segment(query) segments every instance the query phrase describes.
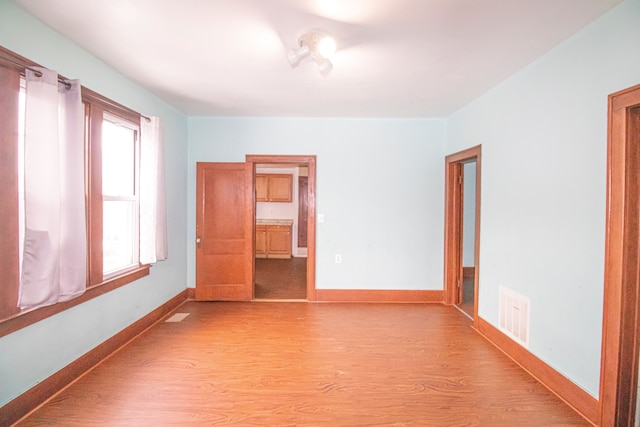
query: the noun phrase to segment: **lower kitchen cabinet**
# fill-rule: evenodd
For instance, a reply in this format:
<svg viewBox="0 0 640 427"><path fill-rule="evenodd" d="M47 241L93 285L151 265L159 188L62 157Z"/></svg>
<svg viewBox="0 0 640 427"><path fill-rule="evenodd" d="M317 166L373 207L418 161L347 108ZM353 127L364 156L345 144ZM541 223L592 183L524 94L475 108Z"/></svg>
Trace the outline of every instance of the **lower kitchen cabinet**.
<svg viewBox="0 0 640 427"><path fill-rule="evenodd" d="M282 225L260 224L256 226L256 258L291 258L292 252L292 225Z"/></svg>
<svg viewBox="0 0 640 427"><path fill-rule="evenodd" d="M267 225L256 225L256 233L255 254L256 258L266 258L267 252L267 241L266 237Z"/></svg>

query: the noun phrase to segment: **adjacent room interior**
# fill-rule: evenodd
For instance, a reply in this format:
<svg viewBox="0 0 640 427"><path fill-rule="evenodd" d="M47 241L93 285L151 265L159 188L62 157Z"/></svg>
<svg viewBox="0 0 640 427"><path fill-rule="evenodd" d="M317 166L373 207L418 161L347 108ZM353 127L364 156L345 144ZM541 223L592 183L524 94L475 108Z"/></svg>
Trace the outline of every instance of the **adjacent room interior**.
<svg viewBox="0 0 640 427"><path fill-rule="evenodd" d="M304 165L257 164L256 169L256 234L255 259L254 299L271 300L307 300L307 235L308 167Z"/></svg>

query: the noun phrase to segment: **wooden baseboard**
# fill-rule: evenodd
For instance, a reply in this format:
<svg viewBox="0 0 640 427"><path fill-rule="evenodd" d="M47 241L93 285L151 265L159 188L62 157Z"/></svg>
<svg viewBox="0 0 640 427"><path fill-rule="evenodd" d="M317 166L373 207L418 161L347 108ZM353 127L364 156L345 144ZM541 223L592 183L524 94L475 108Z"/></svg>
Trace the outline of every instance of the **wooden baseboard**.
<svg viewBox="0 0 640 427"><path fill-rule="evenodd" d="M157 322L183 303L187 298L187 290L185 290L139 320L69 364L0 408L0 425L10 425L23 417L97 365L123 346Z"/></svg>
<svg viewBox="0 0 640 427"><path fill-rule="evenodd" d="M442 290L360 290L316 289L316 295L315 302L337 302L378 303L386 302L393 303L443 303L444 293Z"/></svg>
<svg viewBox="0 0 640 427"><path fill-rule="evenodd" d="M580 414L588 421L595 425L600 425L598 400L575 384L511 339L495 327L482 318L478 318L477 327L478 332L550 390Z"/></svg>
<svg viewBox="0 0 640 427"><path fill-rule="evenodd" d="M316 297L314 302L356 302L360 303L383 302L412 303L442 303L444 295L443 290L359 290L316 290ZM187 299L191 300L195 300L195 288L187 288Z"/></svg>

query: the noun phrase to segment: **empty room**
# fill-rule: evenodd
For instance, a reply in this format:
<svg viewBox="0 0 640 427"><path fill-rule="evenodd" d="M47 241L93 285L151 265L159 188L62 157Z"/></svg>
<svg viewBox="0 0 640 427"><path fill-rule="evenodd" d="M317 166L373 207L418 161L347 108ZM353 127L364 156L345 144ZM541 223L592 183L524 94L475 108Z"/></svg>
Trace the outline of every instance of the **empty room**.
<svg viewBox="0 0 640 427"><path fill-rule="evenodd" d="M640 0L236 0L99 0L0 0L0 418L0 425L569 425L640 426L638 403L640 273L638 186L640 134Z"/></svg>

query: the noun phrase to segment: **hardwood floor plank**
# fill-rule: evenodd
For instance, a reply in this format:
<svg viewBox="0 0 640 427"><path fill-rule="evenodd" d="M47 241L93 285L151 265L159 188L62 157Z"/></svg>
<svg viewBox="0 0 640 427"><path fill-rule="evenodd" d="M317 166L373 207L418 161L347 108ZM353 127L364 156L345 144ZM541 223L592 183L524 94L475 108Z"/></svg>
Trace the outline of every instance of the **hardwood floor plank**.
<svg viewBox="0 0 640 427"><path fill-rule="evenodd" d="M182 322L158 324L52 399L19 425L229 425L350 425L511 426L588 425L585 420L471 328L471 321L455 308L441 305L403 304L219 303L187 302L177 311L191 313Z"/></svg>

